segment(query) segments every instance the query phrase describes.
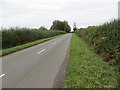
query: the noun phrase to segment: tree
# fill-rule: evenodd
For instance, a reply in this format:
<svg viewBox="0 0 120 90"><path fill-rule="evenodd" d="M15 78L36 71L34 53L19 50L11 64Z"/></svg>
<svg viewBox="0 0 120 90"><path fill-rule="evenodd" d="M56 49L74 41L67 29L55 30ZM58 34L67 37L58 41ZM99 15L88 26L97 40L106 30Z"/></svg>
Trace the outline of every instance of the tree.
<svg viewBox="0 0 120 90"><path fill-rule="evenodd" d="M42 26L38 29L43 30L47 30L47 28L43 26Z"/></svg>
<svg viewBox="0 0 120 90"><path fill-rule="evenodd" d="M52 22L54 23L53 24L50 29L53 30L57 30L66 31L68 34L71 30L71 27L69 25L67 21L62 21L56 20Z"/></svg>
<svg viewBox="0 0 120 90"><path fill-rule="evenodd" d="M74 21L74 25L73 27L74 33L77 29L76 24Z"/></svg>

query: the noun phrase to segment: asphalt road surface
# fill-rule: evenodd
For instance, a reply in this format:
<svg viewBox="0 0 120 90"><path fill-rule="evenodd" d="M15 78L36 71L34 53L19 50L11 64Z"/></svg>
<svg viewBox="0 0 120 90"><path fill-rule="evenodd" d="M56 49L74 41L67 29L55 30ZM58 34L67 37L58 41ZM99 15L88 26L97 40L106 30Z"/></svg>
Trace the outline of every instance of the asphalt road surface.
<svg viewBox="0 0 120 90"><path fill-rule="evenodd" d="M49 88L58 87L57 85L59 84L62 79L61 80L62 73L65 73L65 69L63 67L65 63L66 65L66 55L68 54L70 43L71 38L72 34L67 34L62 36L51 40L35 46L31 47L9 55L3 57L2 60L2 74L0 77L1 79L2 77L2 88Z"/></svg>

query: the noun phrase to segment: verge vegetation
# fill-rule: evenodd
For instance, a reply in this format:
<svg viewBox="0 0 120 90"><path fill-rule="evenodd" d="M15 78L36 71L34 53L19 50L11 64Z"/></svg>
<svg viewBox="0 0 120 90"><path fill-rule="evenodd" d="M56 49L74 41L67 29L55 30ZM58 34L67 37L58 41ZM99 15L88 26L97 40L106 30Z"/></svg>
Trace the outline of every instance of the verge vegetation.
<svg viewBox="0 0 120 90"><path fill-rule="evenodd" d="M92 50L97 54L102 56L104 61L109 62L109 64L115 67L115 70L120 70L120 66L119 68L120 64L120 21L116 20L110 22L99 26L90 26L87 28L82 28L75 31L76 34L80 37L87 43L91 46L91 50Z"/></svg>
<svg viewBox="0 0 120 90"><path fill-rule="evenodd" d="M80 38L77 35L73 34L71 44L70 52L70 56L69 58L67 70L68 70L66 76L65 84L65 88L114 88L118 87L118 76L116 72L113 72L113 68L109 66L106 62L103 61L101 57L97 56L94 52L91 51L89 46Z"/></svg>
<svg viewBox="0 0 120 90"><path fill-rule="evenodd" d="M10 48L16 46L24 44L35 41L36 40L37 40L50 37L62 34L66 34L64 33L66 32L62 31L54 30L56 31L52 30L46 30L39 28L41 29L35 29L21 28L11 28L9 29L0 31L1 33L2 31L2 49Z"/></svg>
<svg viewBox="0 0 120 90"><path fill-rule="evenodd" d="M47 41L61 36L62 35L59 35L51 37L47 38L38 40L28 43L21 45L10 48L5 49L1 50L0 51L0 56L3 56L17 51L30 47L41 43Z"/></svg>
<svg viewBox="0 0 120 90"><path fill-rule="evenodd" d="M66 33L65 31L53 30L48 30L44 27L43 26L38 29L33 29L23 28L19 28L15 27L17 28L2 29L0 32L0 34L2 38L0 42L2 42L2 46L0 46L0 55L5 55L10 53L15 52L22 49L35 45L48 40L58 37L58 36Z"/></svg>

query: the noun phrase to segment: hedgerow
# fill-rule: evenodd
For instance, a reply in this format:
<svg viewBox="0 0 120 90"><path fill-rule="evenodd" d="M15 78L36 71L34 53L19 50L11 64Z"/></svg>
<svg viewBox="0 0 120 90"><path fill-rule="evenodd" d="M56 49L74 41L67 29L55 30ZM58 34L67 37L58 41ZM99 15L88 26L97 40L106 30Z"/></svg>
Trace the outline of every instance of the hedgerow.
<svg viewBox="0 0 120 90"><path fill-rule="evenodd" d="M113 59L114 61L115 59L114 64L120 65L120 21L116 20L112 21L110 23L106 23L102 25L98 26L90 26L86 28L82 28L78 30L75 31L75 33L88 43L91 47L92 50L96 53L102 55L104 60L108 62L113 62Z"/></svg>
<svg viewBox="0 0 120 90"><path fill-rule="evenodd" d="M35 29L21 28L10 28L8 29L2 29L0 32L1 33L2 31L2 49L10 48L16 46L24 44L30 42L41 39L46 38L57 35L64 34L65 32L64 31L50 30Z"/></svg>

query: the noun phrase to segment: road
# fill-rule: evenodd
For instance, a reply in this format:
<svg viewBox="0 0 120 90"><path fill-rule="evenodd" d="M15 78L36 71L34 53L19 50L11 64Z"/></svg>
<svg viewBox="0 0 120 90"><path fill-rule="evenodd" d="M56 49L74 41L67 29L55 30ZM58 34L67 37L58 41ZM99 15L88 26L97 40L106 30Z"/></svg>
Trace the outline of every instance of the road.
<svg viewBox="0 0 120 90"><path fill-rule="evenodd" d="M51 40L35 46L25 49L20 51L3 57L2 60L2 74L3 72L2 79L2 87L5 88L54 88L59 87L58 85L61 83L63 76L64 73L65 75L66 59L69 49L71 37L73 35L69 34L67 34L62 36Z"/></svg>

